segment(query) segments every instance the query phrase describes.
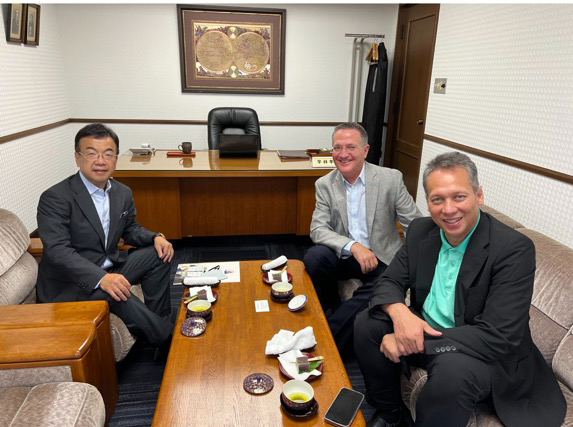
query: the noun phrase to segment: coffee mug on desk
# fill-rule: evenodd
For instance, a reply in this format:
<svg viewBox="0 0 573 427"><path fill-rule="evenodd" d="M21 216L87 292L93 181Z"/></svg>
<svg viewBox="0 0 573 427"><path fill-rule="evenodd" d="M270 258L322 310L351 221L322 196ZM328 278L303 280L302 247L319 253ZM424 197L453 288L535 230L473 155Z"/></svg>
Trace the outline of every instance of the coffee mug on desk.
<svg viewBox="0 0 573 427"><path fill-rule="evenodd" d="M178 146L178 149L182 151L185 154L190 154L192 150L192 143L190 142L182 142L182 144Z"/></svg>

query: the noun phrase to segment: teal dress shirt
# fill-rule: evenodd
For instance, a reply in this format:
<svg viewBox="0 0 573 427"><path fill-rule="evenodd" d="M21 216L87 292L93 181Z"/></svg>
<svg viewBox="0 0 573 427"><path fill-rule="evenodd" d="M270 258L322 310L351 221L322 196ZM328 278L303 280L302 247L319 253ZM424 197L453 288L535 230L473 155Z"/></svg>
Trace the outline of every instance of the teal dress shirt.
<svg viewBox="0 0 573 427"><path fill-rule="evenodd" d="M433 328L451 328L455 326L454 316L455 294L456 283L458 275L468 243L476 228L480 220L481 212L476 223L476 224L466 238L456 247L451 246L445 237L444 232L440 229L440 235L442 243L430 291L424 303L422 311L422 315L425 321Z"/></svg>

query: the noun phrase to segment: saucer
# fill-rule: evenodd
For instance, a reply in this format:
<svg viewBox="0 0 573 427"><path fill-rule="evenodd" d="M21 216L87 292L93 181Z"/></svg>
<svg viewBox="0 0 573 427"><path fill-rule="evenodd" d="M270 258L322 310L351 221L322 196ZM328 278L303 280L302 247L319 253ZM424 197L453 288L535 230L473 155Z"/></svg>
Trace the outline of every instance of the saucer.
<svg viewBox="0 0 573 427"><path fill-rule="evenodd" d="M201 334L205 331L206 327L206 319L196 316L192 316L183 321L181 328L181 333L186 336L191 337L197 336Z"/></svg>
<svg viewBox="0 0 573 427"><path fill-rule="evenodd" d="M271 294L270 296L271 298L274 302L283 303L287 303L295 296L293 295L283 298L280 298L276 297Z"/></svg>
<svg viewBox="0 0 573 427"><path fill-rule="evenodd" d="M246 377L243 382L243 387L248 393L257 395L266 393L270 391L274 386L274 382L272 378L268 375L263 373L255 373Z"/></svg>
<svg viewBox="0 0 573 427"><path fill-rule="evenodd" d="M281 394L280 400L281 406L284 412L289 416L295 417L298 418L307 417L313 415L317 412L319 407L318 402L314 398L314 403L310 406L308 410L304 412L301 412L293 411L287 407L283 400L283 395Z"/></svg>

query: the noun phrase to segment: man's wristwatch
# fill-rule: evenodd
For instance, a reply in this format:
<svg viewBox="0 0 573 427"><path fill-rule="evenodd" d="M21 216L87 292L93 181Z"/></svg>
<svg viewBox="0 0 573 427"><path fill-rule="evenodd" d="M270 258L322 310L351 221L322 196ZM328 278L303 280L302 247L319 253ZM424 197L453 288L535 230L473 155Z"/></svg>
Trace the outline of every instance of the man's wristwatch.
<svg viewBox="0 0 573 427"><path fill-rule="evenodd" d="M160 232L161 233L156 233L154 237L155 240L155 237L160 237L165 238L165 235L164 234Z"/></svg>

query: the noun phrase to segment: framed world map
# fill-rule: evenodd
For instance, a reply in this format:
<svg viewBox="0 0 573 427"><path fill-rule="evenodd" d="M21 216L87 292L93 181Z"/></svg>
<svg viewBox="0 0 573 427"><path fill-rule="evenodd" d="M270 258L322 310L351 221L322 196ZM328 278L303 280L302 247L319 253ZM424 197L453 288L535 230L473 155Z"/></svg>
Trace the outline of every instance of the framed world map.
<svg viewBox="0 0 573 427"><path fill-rule="evenodd" d="M257 9L233 7L177 5L178 16L182 85L182 92L203 92L269 94L284 95L284 65L286 9Z"/></svg>

